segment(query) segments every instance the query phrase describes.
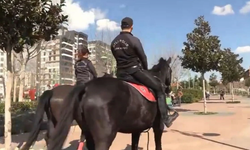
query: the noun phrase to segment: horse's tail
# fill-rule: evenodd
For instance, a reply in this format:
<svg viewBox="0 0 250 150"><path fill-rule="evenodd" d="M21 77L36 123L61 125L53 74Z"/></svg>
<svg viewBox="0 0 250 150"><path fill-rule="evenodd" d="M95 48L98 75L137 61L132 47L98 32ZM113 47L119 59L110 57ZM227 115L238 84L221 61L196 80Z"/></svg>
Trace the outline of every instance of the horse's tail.
<svg viewBox="0 0 250 150"><path fill-rule="evenodd" d="M82 94L84 94L85 90L85 86L83 85L78 85L80 86L75 86L74 88L64 100L63 103L61 110L61 115L59 120L57 124L53 134L49 140L48 150L61 150L64 142L67 136L71 126L73 119L74 119L73 116L77 111L77 107L79 104Z"/></svg>
<svg viewBox="0 0 250 150"><path fill-rule="evenodd" d="M37 138L37 137L39 133L40 129L43 119L44 112L46 108L44 108L50 106L48 105L51 97L52 97L53 93L52 90L48 90L44 92L41 96L39 100L38 105L36 110L35 119L33 125L33 127L31 131L28 139L26 143L21 149L22 150L29 150L30 147Z"/></svg>

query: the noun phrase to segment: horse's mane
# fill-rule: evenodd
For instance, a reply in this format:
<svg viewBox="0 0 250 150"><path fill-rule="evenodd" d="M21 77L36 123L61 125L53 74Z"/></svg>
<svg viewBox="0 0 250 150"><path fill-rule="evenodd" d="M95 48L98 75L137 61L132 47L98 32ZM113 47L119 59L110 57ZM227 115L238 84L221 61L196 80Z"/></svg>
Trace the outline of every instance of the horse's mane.
<svg viewBox="0 0 250 150"><path fill-rule="evenodd" d="M110 74L106 72L103 73L105 74L101 77L113 77L113 73Z"/></svg>
<svg viewBox="0 0 250 150"><path fill-rule="evenodd" d="M155 65L149 70L152 72L158 72L164 68L165 67L166 67L167 60L161 57L158 62L159 63Z"/></svg>

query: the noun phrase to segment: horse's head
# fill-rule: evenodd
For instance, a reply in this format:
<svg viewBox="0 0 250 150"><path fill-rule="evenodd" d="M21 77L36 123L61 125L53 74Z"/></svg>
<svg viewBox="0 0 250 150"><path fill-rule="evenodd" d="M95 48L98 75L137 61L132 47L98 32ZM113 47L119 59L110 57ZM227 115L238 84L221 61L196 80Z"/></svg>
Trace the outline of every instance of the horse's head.
<svg viewBox="0 0 250 150"><path fill-rule="evenodd" d="M172 74L172 70L170 66L171 61L171 57L170 56L168 60L167 60L163 58L161 58L160 57L159 62L156 66L155 64L150 71L162 81L160 82L162 82L167 86L166 91L166 93L169 93L170 92L171 78Z"/></svg>

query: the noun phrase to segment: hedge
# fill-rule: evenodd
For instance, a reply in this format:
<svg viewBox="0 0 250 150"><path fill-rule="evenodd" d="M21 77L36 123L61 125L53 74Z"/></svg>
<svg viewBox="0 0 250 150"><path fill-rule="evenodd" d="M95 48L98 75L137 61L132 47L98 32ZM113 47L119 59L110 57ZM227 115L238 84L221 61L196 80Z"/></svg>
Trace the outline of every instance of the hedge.
<svg viewBox="0 0 250 150"><path fill-rule="evenodd" d="M202 90L196 89L184 89L182 90L183 94L182 99L182 103L191 103L200 101L203 97L203 93Z"/></svg>
<svg viewBox="0 0 250 150"><path fill-rule="evenodd" d="M29 111L35 110L37 106L37 101L34 101L30 102L12 102L11 105L11 110L12 114L16 114ZM5 105L3 101L1 104L0 102L0 114L4 114L5 109Z"/></svg>
<svg viewBox="0 0 250 150"><path fill-rule="evenodd" d="M23 133L30 132L33 126L33 122L35 114L35 110L37 106L37 102L35 101L33 102L13 102L11 105L11 110L12 114L11 118L12 122L12 134L18 134ZM4 103L0 103L0 136L3 136L4 132ZM45 130L47 127L47 126L46 122L43 122L41 129L41 130ZM46 118L44 118L44 121L46 121Z"/></svg>

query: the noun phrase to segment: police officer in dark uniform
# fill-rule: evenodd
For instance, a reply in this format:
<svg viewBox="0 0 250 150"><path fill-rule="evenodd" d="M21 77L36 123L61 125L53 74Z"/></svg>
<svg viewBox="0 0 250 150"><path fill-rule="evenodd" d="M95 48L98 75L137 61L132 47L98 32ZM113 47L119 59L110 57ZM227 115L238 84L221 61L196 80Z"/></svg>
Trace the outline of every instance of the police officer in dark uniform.
<svg viewBox="0 0 250 150"><path fill-rule="evenodd" d="M178 117L178 113L176 112L172 115L168 115L168 109L167 109L165 93L161 85L158 80L157 80L147 71L148 69L147 57L146 56L140 40L137 38L131 33L133 29L133 21L131 18L127 17L121 21L121 28L122 30L118 36L112 41L111 46L111 50L116 60L117 64L117 77L123 78L127 74L131 75L132 76L137 80L146 86L154 90L157 94L158 102L158 106L164 123L167 127L171 126L173 121Z"/></svg>
<svg viewBox="0 0 250 150"><path fill-rule="evenodd" d="M95 78L97 78L97 74L95 69L92 63L88 58L88 57L90 53L88 49L84 47L81 46L78 50L78 59L75 64L75 70L76 82L77 80L76 84L83 84Z"/></svg>

